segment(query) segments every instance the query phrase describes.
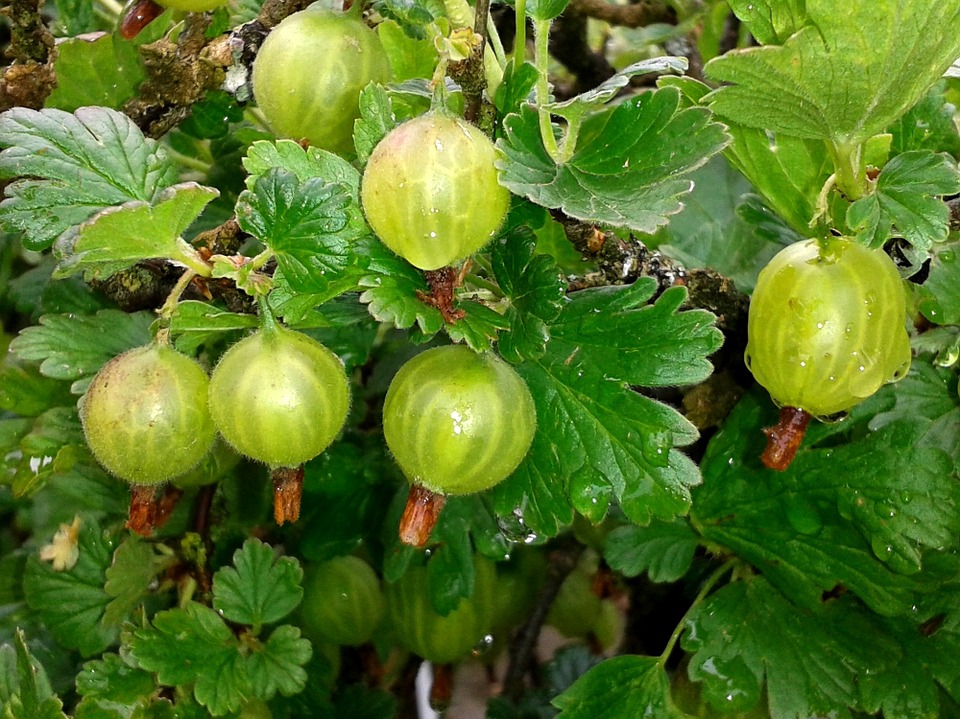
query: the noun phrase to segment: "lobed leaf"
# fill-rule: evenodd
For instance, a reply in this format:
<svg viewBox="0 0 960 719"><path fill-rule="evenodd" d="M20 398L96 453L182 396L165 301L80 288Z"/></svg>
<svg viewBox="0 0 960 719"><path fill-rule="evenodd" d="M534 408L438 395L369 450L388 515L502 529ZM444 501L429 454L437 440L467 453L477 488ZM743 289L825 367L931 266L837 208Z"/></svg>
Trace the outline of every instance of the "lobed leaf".
<svg viewBox="0 0 960 719"><path fill-rule="evenodd" d="M161 191L177 182L177 169L156 141L144 137L138 127L125 115L107 108L83 107L72 114L53 109L38 111L15 107L0 116L0 179L19 178L6 187L7 198L0 203L0 226L9 231L24 231L24 245L33 250L46 249L66 230L83 222L102 209L130 201L153 202Z"/></svg>
<svg viewBox="0 0 960 719"><path fill-rule="evenodd" d="M251 234L275 252L279 266L293 289L304 292L322 291L331 280L349 271L353 254L350 243L356 239L356 228L350 226L346 208L351 198L341 186L330 184L318 177L301 180L289 170L276 167L257 179L252 190L246 190L239 197L236 208L238 223L243 230Z"/></svg>
<svg viewBox="0 0 960 719"><path fill-rule="evenodd" d="M520 226L499 237L491 246L491 262L494 276L500 289L510 303L504 316L508 323L508 331L500 334L497 349L506 360L515 363L528 359L533 360L543 356L550 336L548 325L560 313L566 288L562 277L552 257L544 254L536 254L537 239L527 228Z"/></svg>
<svg viewBox="0 0 960 719"><path fill-rule="evenodd" d="M44 623L60 644L68 648L77 649L85 656L98 654L115 642L118 635L116 628L102 624L103 613L112 598L104 591L105 573L113 551L113 538L102 531L98 523L90 515L84 515L78 538L78 561L71 569L58 572L34 555L28 561L24 576L24 591L28 604L38 612Z"/></svg>
<svg viewBox="0 0 960 719"><path fill-rule="evenodd" d="M903 653L899 644L870 621L875 617L853 601L839 599L807 608L797 607L761 576L754 576L729 584L712 595L688 617L681 645L692 654L688 670L691 679L703 683L703 692L710 704L722 711L745 711L756 705L765 684L771 719L797 719L813 716L833 715L839 710L857 706L859 677L895 668Z"/></svg>
<svg viewBox="0 0 960 719"><path fill-rule="evenodd" d="M955 160L945 153L937 154L928 151L918 150L899 154L885 165L876 179L875 191L850 205L845 220L861 242L871 247L881 247L892 235L902 236L918 251L928 250L934 243L945 241L949 231L949 210L940 198L960 192L960 171Z"/></svg>
<svg viewBox="0 0 960 719"><path fill-rule="evenodd" d="M670 681L664 668L657 658L632 655L622 655L602 662L591 669L561 694L552 700L553 705L561 710L558 719L618 719L622 717L656 717L664 719L682 719L690 717L675 706L670 695Z"/></svg>
<svg viewBox="0 0 960 719"><path fill-rule="evenodd" d="M354 140L359 162L365 164L374 149L384 136L398 124L397 119L394 113L391 100L385 88L377 83L371 83L361 92L359 103L360 117L355 121ZM392 26L399 31L398 27L393 22Z"/></svg>
<svg viewBox="0 0 960 719"><path fill-rule="evenodd" d="M24 329L10 344L10 350L24 361L39 362L40 373L49 378L74 381L71 391L79 394L85 390L86 382L111 358L133 348L147 344L151 339L149 328L153 318L150 313L142 312L129 314L114 310L103 310L93 315L84 316L68 315L47 315L41 318L39 324Z"/></svg>
<svg viewBox="0 0 960 719"><path fill-rule="evenodd" d="M213 581L213 606L229 621L256 626L278 621L296 608L303 596L302 581L303 571L296 560L290 557L277 557L272 547L252 537L233 556L233 567L223 567L216 572Z"/></svg>
<svg viewBox="0 0 960 719"><path fill-rule="evenodd" d="M542 144L537 111L527 104L504 120L505 135L496 143L501 155L498 164L501 185L543 207L558 208L568 215L582 220L650 233L683 208L680 197L692 191L692 182L682 176L704 164L730 141L723 126L713 122L703 108L679 109L679 94L674 88L665 88L624 102L611 110L588 117L583 123L576 149L569 160L557 164Z"/></svg>
<svg viewBox="0 0 960 719"><path fill-rule="evenodd" d="M730 6L738 18L745 24L757 41L764 45L781 44L808 22L804 0L736 0L730 0Z"/></svg>
<svg viewBox="0 0 960 719"><path fill-rule="evenodd" d="M960 0L931 3L924 0L853 0L839 5L831 0L805 0L805 19L798 15L774 30L778 36L796 26L796 32L781 45L736 50L709 62L704 70L710 79L728 84L710 94L707 99L715 113L738 124L802 138L821 139L841 145L858 145L884 131L927 93L960 53ZM772 2L759 3L758 10L774 7Z"/></svg>
<svg viewBox="0 0 960 719"><path fill-rule="evenodd" d="M203 262L194 248L185 242L181 236L200 214L206 205L219 196L218 190L193 183L183 183L168 188L159 193L154 203L134 201L103 209L73 230L68 231L57 241L56 251L61 260L54 275L62 278L81 270L91 277L104 278L144 260L158 258L169 259L194 268L203 267Z"/></svg>
<svg viewBox="0 0 960 719"><path fill-rule="evenodd" d="M112 562L105 572L106 581L103 591L112 598L104 611L103 622L105 626L119 626L143 600L158 575L176 561L171 555L158 554L153 545L131 534L119 545L114 553Z"/></svg>
<svg viewBox="0 0 960 719"><path fill-rule="evenodd" d="M604 544L604 559L610 567L628 577L633 577L646 572L652 582L675 582L689 571L699 542L696 534L686 522L678 521L669 522L655 521L646 526L626 525L614 529L607 537Z"/></svg>
<svg viewBox="0 0 960 719"><path fill-rule="evenodd" d="M47 98L44 106L72 112L83 106L101 106L119 110L126 101L136 96L139 87L146 77L140 57L135 45L116 34L103 33L96 36L71 37L58 44L54 68L57 78L57 85Z"/></svg>
<svg viewBox="0 0 960 719"><path fill-rule="evenodd" d="M531 530L552 535L572 519L571 506L598 522L611 499L617 500L631 521L645 525L655 518L667 520L687 512L690 505L690 488L700 482L697 466L677 449L696 440L696 429L674 410L631 389L631 385L650 387L699 382L711 372L706 357L720 345L721 336L713 326L713 316L703 311L676 312L686 293L680 288L669 290L652 304L647 304L656 283L651 280L624 287L610 287L582 291L570 296L559 316L550 326L551 340L543 357L517 366L535 398L539 425L530 452L513 475L494 490L497 510L502 516L517 511Z"/></svg>
<svg viewBox="0 0 960 719"><path fill-rule="evenodd" d="M960 528L960 485L943 481L952 463L948 454L926 438L941 410L923 407L914 417L899 413L869 433L864 425L876 412L876 407L900 394L922 393L930 378L914 374L915 380L884 389L840 425L813 425L789 470L774 474L758 462L764 441L760 428L774 423L774 411L754 393L744 398L712 441L701 466L705 482L695 494L691 520L704 539L728 548L760 569L775 586L803 606L816 606L823 593L840 586L855 594L880 615L895 615L910 611L918 585L911 576L921 570L925 549L946 547Z"/></svg>

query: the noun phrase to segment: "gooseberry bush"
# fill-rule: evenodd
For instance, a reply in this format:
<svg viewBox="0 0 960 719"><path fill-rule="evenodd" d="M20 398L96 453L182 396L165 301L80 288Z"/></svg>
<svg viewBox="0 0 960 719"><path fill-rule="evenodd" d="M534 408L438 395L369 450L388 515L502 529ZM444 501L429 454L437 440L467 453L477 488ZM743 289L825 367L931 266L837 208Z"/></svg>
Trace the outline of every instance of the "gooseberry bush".
<svg viewBox="0 0 960 719"><path fill-rule="evenodd" d="M960 265L955 258L960 226L960 0L598 0L185 1L14 0L4 5L0 122L0 712L5 719L372 718L598 719L716 717L933 719L960 716Z"/></svg>

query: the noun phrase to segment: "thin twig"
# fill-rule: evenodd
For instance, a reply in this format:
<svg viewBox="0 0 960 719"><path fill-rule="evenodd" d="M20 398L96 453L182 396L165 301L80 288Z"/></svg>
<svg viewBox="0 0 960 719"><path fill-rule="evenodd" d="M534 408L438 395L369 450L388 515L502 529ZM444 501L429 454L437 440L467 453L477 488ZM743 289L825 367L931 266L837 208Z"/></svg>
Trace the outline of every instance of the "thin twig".
<svg viewBox="0 0 960 719"><path fill-rule="evenodd" d="M524 677L528 669L544 623L548 613L564 581L577 565L584 546L575 541L570 541L556 547L549 555L550 561L546 578L535 606L525 623L513 637L509 647L509 663L503 679L503 695L514 702L519 702L524 692Z"/></svg>

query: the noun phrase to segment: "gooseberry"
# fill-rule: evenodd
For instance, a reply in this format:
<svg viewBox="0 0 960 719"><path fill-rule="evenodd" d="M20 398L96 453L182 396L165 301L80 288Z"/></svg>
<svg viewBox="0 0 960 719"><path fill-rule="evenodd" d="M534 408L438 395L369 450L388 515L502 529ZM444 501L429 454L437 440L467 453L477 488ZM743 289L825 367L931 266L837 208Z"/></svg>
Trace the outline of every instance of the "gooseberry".
<svg viewBox="0 0 960 719"><path fill-rule="evenodd" d="M797 242L778 253L760 273L750 306L745 360L755 377L781 407L793 409L785 421L800 425L795 409L819 418L845 412L877 391L882 384L902 378L910 367L911 353L907 331L904 292L896 266L882 250L870 249L845 238Z"/></svg>
<svg viewBox="0 0 960 719"><path fill-rule="evenodd" d="M478 353L463 345L448 345L421 352L401 367L389 386L383 409L383 429L386 442L412 487L407 513L401 523L401 536L405 542L418 546L426 542L442 503L441 497L479 492L494 486L512 473L527 453L536 430L536 412L533 399L525 383L515 370L491 352ZM419 512L432 502L439 504L431 519Z"/></svg>
<svg viewBox="0 0 960 719"><path fill-rule="evenodd" d="M95 457L109 472L134 485L153 485L183 475L200 462L214 443L216 429L207 408L208 377L203 368L194 360L163 344L152 344L131 350L110 360L97 373L80 403L80 416L86 440Z"/></svg>
<svg viewBox="0 0 960 719"><path fill-rule="evenodd" d="M474 560L474 586L472 595L461 600L455 609L445 616L438 613L432 605L429 590L429 574L426 566L410 566L398 581L386 584L385 592L391 624L399 642L419 656L437 664L449 664L461 659L469 654L491 629L496 583L495 568L492 562L477 556Z"/></svg>
<svg viewBox="0 0 960 719"><path fill-rule="evenodd" d="M375 148L368 161L361 183L361 202L370 226L387 247L421 270L435 270L471 255L490 241L502 223L509 205L510 193L497 182L495 146L479 129L462 119L441 112L432 112L408 121L393 129Z"/></svg>
<svg viewBox="0 0 960 719"><path fill-rule="evenodd" d="M296 467L319 454L332 442L344 424L350 404L350 390L342 362L334 353L312 338L273 323L233 345L224 355L211 375L209 390L209 407L214 422L224 439L243 455L273 467Z"/></svg>
<svg viewBox="0 0 960 719"><path fill-rule="evenodd" d="M255 100L271 128L280 136L298 140L305 138L314 146L337 153L351 152L354 122L359 116L359 97L361 90L371 82L386 82L390 77L390 69L386 54L375 31L368 27L356 14L339 12L312 6L283 19L270 33L259 50L254 63L252 79Z"/></svg>
<svg viewBox="0 0 960 719"><path fill-rule="evenodd" d="M339 556L307 568L304 581L304 597L299 609L304 633L314 641L349 646L359 646L369 641L384 614L385 602L379 579L371 566L357 556Z"/></svg>

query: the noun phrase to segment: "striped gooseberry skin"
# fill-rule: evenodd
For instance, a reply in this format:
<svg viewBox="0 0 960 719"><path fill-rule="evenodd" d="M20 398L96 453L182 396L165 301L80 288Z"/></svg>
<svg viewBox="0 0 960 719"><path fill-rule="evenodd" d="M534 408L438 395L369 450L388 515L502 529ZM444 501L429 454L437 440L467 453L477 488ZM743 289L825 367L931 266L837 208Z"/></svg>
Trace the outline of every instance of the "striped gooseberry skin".
<svg viewBox="0 0 960 719"><path fill-rule="evenodd" d="M384 585L390 623L400 643L418 656L440 665L455 662L470 654L491 630L495 603L496 583L495 565L488 560L475 555L474 560L474 586L472 595L464 599L447 615L440 615L432 606L429 587L429 573L426 566L410 566L398 581Z"/></svg>
<svg viewBox="0 0 960 719"><path fill-rule="evenodd" d="M273 324L238 342L227 351L212 373L209 388L209 407L214 422L224 439L243 455L273 467L297 467L325 450L340 431L346 419L350 402L350 389L342 362L332 351L303 334Z"/></svg>
<svg viewBox="0 0 960 719"><path fill-rule="evenodd" d="M96 459L111 473L133 485L150 485L172 479L189 471L203 458L214 443L216 431L207 408L208 377L203 368L194 360L165 345L148 345L131 350L110 360L95 376L80 404L80 416L86 440Z"/></svg>
<svg viewBox="0 0 960 719"><path fill-rule="evenodd" d="M435 111L405 122L386 135L370 156L361 182L361 202L369 224L386 246L415 266L424 270L436 270L469 256L488 243L502 224L509 205L510 194L497 180L495 145L478 129L463 119Z"/></svg>
<svg viewBox="0 0 960 719"><path fill-rule="evenodd" d="M780 406L801 408L813 416L825 417L846 411L875 393L880 386L903 377L909 369L911 355L906 325L905 299L901 280L893 262L882 250L873 250L841 237L823 241L809 240L791 245L779 252L761 272L750 305L745 359L754 376Z"/></svg>
<svg viewBox="0 0 960 719"><path fill-rule="evenodd" d="M379 579L372 567L359 557L350 555L337 557L306 568L304 583L304 597L299 610L304 632L311 640L345 646L359 646L369 641L385 613L385 602Z"/></svg>
<svg viewBox="0 0 960 719"><path fill-rule="evenodd" d="M458 495L482 491L495 485L511 474L527 453L536 429L536 413L533 399L525 383L512 367L491 352L477 353L463 345L449 345L428 350L417 355L401 367L388 388L383 411L383 429L386 442L408 480L439 494Z"/></svg>
<svg viewBox="0 0 960 719"><path fill-rule="evenodd" d="M272 30L259 50L254 63L252 80L255 100L271 128L279 136L299 140L305 137L313 146L337 153L352 153L354 121L359 117L359 94L369 82L387 82L391 75L387 56L376 33L353 14L312 7L288 16Z"/></svg>

